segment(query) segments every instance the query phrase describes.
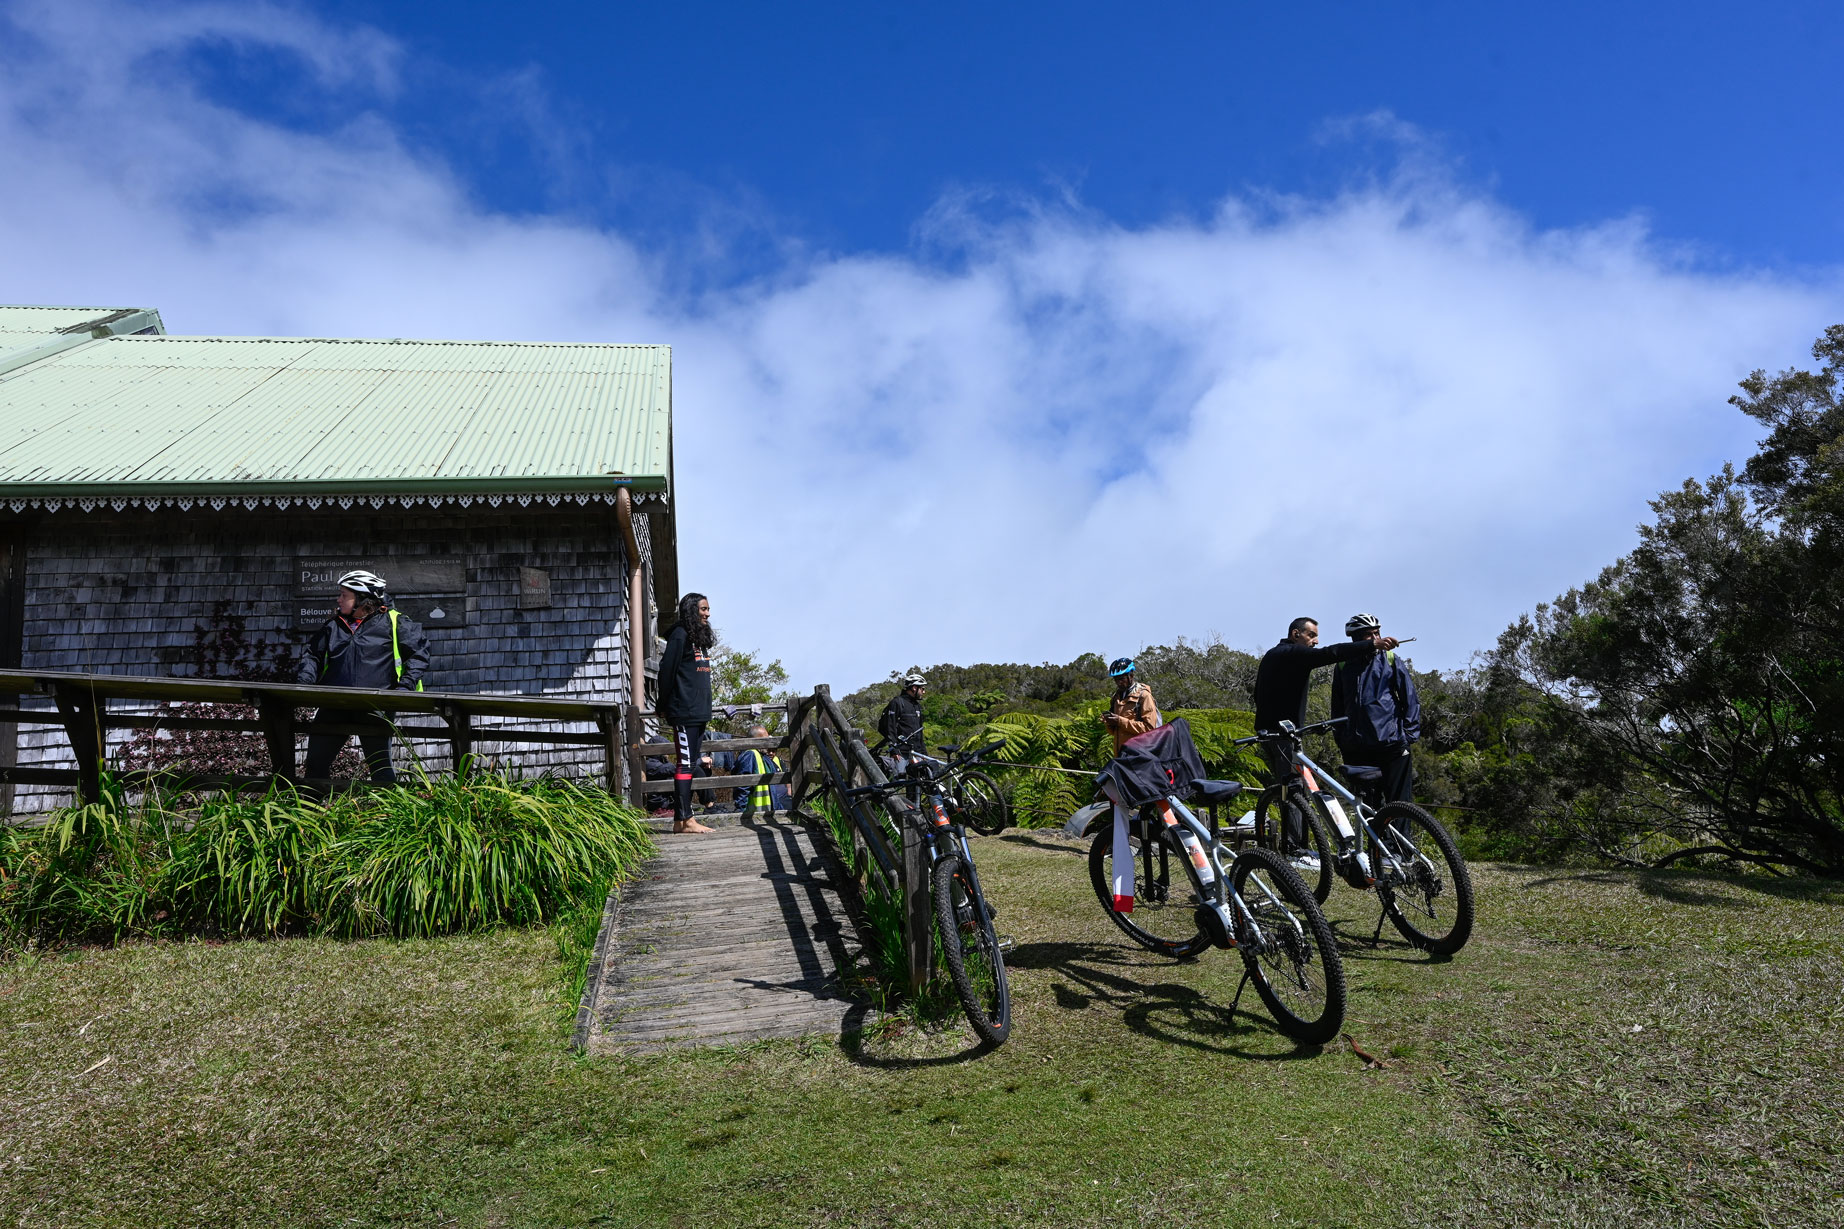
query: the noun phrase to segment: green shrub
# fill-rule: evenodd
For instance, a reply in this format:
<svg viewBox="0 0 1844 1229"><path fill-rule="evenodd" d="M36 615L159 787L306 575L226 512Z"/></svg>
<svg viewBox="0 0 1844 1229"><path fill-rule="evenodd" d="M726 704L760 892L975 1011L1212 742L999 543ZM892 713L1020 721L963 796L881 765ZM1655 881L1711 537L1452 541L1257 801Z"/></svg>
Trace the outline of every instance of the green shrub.
<svg viewBox="0 0 1844 1229"><path fill-rule="evenodd" d="M488 776L428 781L422 788L398 788L342 798L331 805L340 835L327 850L320 877L329 895L324 927L335 934L425 935L494 925L547 923L588 894L599 900L614 875L651 853L651 843L635 812L603 791L554 778L520 781Z"/></svg>
<svg viewBox="0 0 1844 1229"><path fill-rule="evenodd" d="M610 885L651 853L652 845L638 814L600 789L553 778L526 780L476 774L315 801L279 786L256 800L216 794L182 810L171 795L151 794L133 805L112 784L101 802L57 811L42 828L0 827L0 940L110 941L131 934L206 932L240 935L295 933L416 936L505 925L547 924L592 902L598 908Z"/></svg>

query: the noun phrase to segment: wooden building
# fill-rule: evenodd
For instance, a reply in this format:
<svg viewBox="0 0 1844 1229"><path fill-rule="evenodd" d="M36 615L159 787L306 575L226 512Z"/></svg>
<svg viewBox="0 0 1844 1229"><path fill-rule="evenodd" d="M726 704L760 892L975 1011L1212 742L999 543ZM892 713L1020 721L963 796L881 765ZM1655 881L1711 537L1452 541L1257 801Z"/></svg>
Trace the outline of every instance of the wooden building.
<svg viewBox="0 0 1844 1229"><path fill-rule="evenodd" d="M404 613L423 622L431 642L430 689L629 701L657 658L659 613L676 605L678 579L672 494L671 359L669 346L169 336L152 310L0 307L0 667L182 677L291 678L302 644L330 612L337 575L361 565L384 576ZM68 753L56 732L0 724L0 764L58 766ZM529 768L600 770L601 757L588 751L481 742L478 753ZM45 786L0 788L0 807L24 813L64 801Z"/></svg>

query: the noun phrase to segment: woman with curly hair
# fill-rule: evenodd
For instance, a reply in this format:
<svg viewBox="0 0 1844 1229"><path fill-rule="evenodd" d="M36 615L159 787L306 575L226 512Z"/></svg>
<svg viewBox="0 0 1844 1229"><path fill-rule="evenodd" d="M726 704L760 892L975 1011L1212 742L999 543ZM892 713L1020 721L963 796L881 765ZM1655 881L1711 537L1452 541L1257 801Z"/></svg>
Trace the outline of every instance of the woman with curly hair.
<svg viewBox="0 0 1844 1229"><path fill-rule="evenodd" d="M668 636L659 667L657 712L672 729L675 757L674 833L701 833L713 831L692 817L692 778L699 769L702 743L712 710L710 649L716 644L708 600L703 594L689 593L679 600L677 621Z"/></svg>

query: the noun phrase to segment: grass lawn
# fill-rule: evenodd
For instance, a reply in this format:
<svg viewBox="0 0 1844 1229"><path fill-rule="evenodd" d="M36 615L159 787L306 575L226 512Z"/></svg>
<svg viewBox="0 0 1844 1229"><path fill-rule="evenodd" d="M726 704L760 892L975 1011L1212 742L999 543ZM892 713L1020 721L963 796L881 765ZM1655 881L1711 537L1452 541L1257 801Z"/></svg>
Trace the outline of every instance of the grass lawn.
<svg viewBox="0 0 1844 1229"><path fill-rule="evenodd" d="M535 930L431 941L167 943L80 950L0 965L0 1225L829 1225L1480 1225L1844 1225L1844 890L1684 872L1648 875L1477 867L1481 918L1472 944L1450 963L1431 963L1390 938L1371 950L1372 900L1338 888L1329 909L1348 937L1352 1034L1392 1066L1371 1071L1345 1046L1302 1052L1273 1030L1252 991L1228 1014L1240 967L1226 952L1175 965L1130 948L1097 909L1075 849L1037 833L1013 833L975 847L1015 949L1016 1030L1001 1051L974 1055L966 1027L886 1035L850 1048L819 1039L615 1060L571 1056L555 935Z"/></svg>

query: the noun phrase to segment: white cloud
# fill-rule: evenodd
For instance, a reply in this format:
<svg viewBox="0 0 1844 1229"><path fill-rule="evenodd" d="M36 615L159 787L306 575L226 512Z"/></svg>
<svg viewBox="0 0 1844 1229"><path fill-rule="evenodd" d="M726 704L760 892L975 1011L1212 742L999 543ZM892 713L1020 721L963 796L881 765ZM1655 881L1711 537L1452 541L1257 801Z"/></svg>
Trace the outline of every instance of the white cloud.
<svg viewBox="0 0 1844 1229"><path fill-rule="evenodd" d="M1654 492L1748 451L1750 427L1723 399L1747 369L1798 362L1817 331L1844 316L1840 283L1704 270L1655 245L1631 219L1582 230L1537 232L1503 204L1452 181L1418 148L1397 176L1330 199L1227 199L1213 217L1129 231L1060 201L991 227L950 206L927 219L929 256L793 256L767 280L687 300L665 288L688 283L630 240L569 218L498 217L477 207L452 169L418 154L365 106L395 89L404 52L379 36L260 6L170 9L14 6L0 62L0 228L8 238L0 301L156 304L175 331L670 341L674 346L684 582L711 594L729 639L785 658L799 681L854 686L911 662L1063 659L1213 631L1249 649L1274 640L1292 615L1377 610L1391 630L1418 635L1421 664L1456 665L1522 609L1588 577L1628 546ZM295 132L215 104L185 75L181 53L203 39L289 57L352 117L331 135Z"/></svg>

